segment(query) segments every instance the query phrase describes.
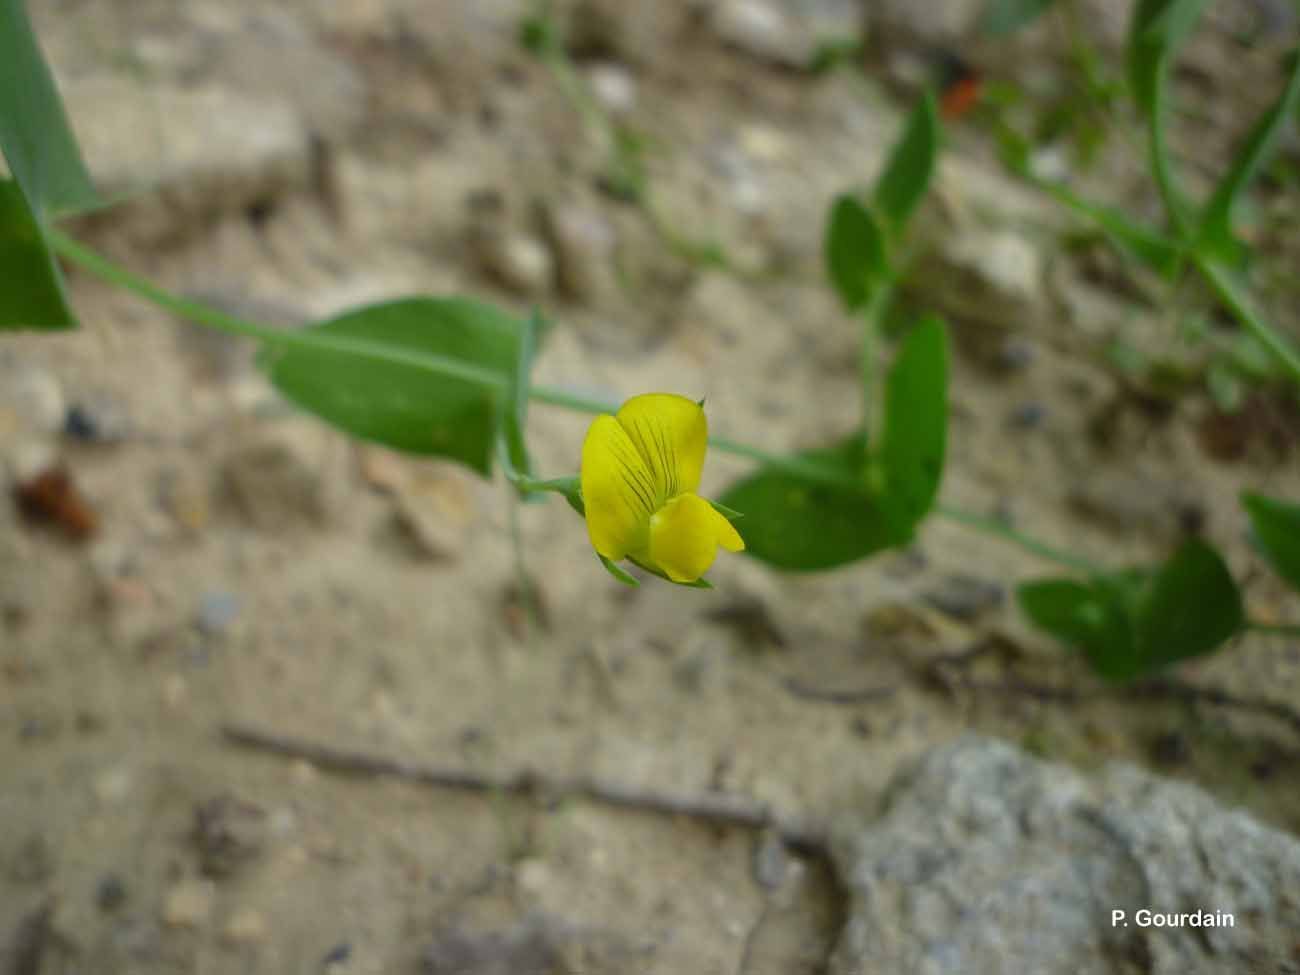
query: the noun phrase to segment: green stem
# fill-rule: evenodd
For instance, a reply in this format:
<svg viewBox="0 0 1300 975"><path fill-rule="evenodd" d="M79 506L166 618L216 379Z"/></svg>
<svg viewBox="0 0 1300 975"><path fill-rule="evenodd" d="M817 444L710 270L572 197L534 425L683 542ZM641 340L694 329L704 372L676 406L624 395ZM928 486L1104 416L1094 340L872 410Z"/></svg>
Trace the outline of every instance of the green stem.
<svg viewBox="0 0 1300 975"><path fill-rule="evenodd" d="M873 424L877 402L877 338L885 315L892 299L894 287L892 281L885 280L877 285L861 314L862 320L860 348L860 379L862 391L862 427L867 436L867 443L875 443Z"/></svg>
<svg viewBox="0 0 1300 975"><path fill-rule="evenodd" d="M1179 240L1186 240L1190 232L1186 211L1186 203L1177 185L1170 158L1163 121L1165 113L1168 88L1168 54L1161 56L1162 63L1155 76L1155 89L1151 114L1148 122L1149 148L1153 174L1157 183L1171 223Z"/></svg>
<svg viewBox="0 0 1300 975"><path fill-rule="evenodd" d="M505 380L496 372L459 360L426 352L408 353L388 345L380 345L353 337L331 334L317 330L310 333L279 329L241 319L175 295L110 261L57 230L49 227L46 238L57 253L105 281L133 292L177 316L222 332L263 342L270 346L334 352L414 367L433 373L488 385L505 386Z"/></svg>
<svg viewBox="0 0 1300 975"><path fill-rule="evenodd" d="M474 367L460 361L427 354L406 355L392 348L340 337L280 330L243 320L177 296L114 263L52 228L48 235L53 248L66 259L110 283L130 291L164 309L197 324L230 334L281 346L329 350L415 366L438 375L456 377L490 385L504 386L505 381L498 373ZM839 470L798 456L776 454L726 437L710 436L709 443L714 449L799 475L834 487L862 490L861 482ZM1039 556L1088 573L1097 571L1094 566L1022 534L996 520L948 506L938 506L937 514L1015 543ZM547 386L532 386L529 399L578 412L594 415L617 412L615 404ZM565 494L573 479L535 480L513 471L503 453L502 465L510 482L522 492L552 491Z"/></svg>
<svg viewBox="0 0 1300 975"><path fill-rule="evenodd" d="M1241 323L1280 363L1296 383L1300 384L1300 353L1281 335L1276 332L1254 311L1245 295L1240 292L1230 272L1219 263L1202 255L1193 255L1195 264L1216 295Z"/></svg>
<svg viewBox="0 0 1300 975"><path fill-rule="evenodd" d="M1074 555L1048 545L1011 527L998 519L969 512L951 505L937 504L934 511L938 514L963 525L997 536L1041 557L1077 571L1091 575L1101 574L1104 570L1088 560Z"/></svg>

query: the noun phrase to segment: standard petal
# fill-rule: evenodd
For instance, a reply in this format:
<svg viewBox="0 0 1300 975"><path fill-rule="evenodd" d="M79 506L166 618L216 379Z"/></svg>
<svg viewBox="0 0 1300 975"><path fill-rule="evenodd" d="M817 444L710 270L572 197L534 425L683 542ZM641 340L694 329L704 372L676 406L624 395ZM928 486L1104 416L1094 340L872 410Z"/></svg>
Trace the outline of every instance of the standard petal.
<svg viewBox="0 0 1300 975"><path fill-rule="evenodd" d="M602 415L593 420L583 444L580 479L589 536L594 550L612 561L622 560L630 551L644 548L655 503L653 476L627 433L612 415Z"/></svg>
<svg viewBox="0 0 1300 975"><path fill-rule="evenodd" d="M705 500L694 494L683 494L670 501L652 517L649 536L649 562L675 582L692 582L700 578L713 563L718 543L718 529L714 520L721 517Z"/></svg>
<svg viewBox="0 0 1300 975"><path fill-rule="evenodd" d="M654 393L636 396L624 403L617 414L617 420L626 431L652 473L659 504L679 494L694 492L698 489L707 445L707 422L702 407L688 398L673 394Z"/></svg>

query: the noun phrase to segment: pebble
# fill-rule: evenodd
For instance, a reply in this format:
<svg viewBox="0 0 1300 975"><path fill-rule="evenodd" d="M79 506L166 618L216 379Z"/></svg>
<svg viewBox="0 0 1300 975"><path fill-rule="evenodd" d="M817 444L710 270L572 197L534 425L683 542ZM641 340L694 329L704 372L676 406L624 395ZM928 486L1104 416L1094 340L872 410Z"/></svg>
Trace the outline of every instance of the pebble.
<svg viewBox="0 0 1300 975"><path fill-rule="evenodd" d="M230 795L220 795L196 805L192 838L198 853L202 871L205 875L215 877L228 876L258 855L264 846L267 827L267 817L260 807Z"/></svg>
<svg viewBox="0 0 1300 975"><path fill-rule="evenodd" d="M319 526L327 520L329 506L322 478L326 432L312 423L305 425L294 422L254 434L230 452L224 463L224 474L233 498L251 524L259 530L281 532L295 528Z"/></svg>
<svg viewBox="0 0 1300 975"><path fill-rule="evenodd" d="M109 873L100 879L96 889L95 900L100 910L107 913L114 911L125 903L127 896L127 889L125 883L120 876L114 873Z"/></svg>
<svg viewBox="0 0 1300 975"><path fill-rule="evenodd" d="M66 408L65 397L60 383L52 373L40 366L8 354L0 357L0 442L4 441L7 433L22 433L43 436L55 435L62 430Z"/></svg>
<svg viewBox="0 0 1300 975"><path fill-rule="evenodd" d="M459 556L465 544L468 527L474 512L474 499L463 475L448 470L440 476L417 482L395 498L395 513L399 526L404 529L420 556L432 560L450 559Z"/></svg>
<svg viewBox="0 0 1300 975"><path fill-rule="evenodd" d="M549 291L555 272L553 256L544 243L534 236L516 231L503 230L499 232L491 231L475 235L475 249L483 270L505 288L523 297L537 297Z"/></svg>
<svg viewBox="0 0 1300 975"><path fill-rule="evenodd" d="M1033 364L1037 357L1038 351L1037 345L1029 338L1018 335L1012 335L1006 337L999 346L996 358L996 365L1001 369L1008 372L1021 372Z"/></svg>
<svg viewBox="0 0 1300 975"><path fill-rule="evenodd" d="M130 420L122 404L107 396L101 395L80 399L70 405L63 419L62 433L71 439L89 443L106 444L124 441L130 434Z"/></svg>
<svg viewBox="0 0 1300 975"><path fill-rule="evenodd" d="M621 65L613 62L600 62L591 66L588 71L588 82L596 98L611 115L618 116L628 114L635 107L637 96L637 88L635 79L629 71Z"/></svg>
<svg viewBox="0 0 1300 975"><path fill-rule="evenodd" d="M563 294L572 300L594 303L607 296L618 295L618 286L615 268L617 236L613 226L597 209L579 204L565 204L547 208L545 217L546 231L555 254L558 284Z"/></svg>
<svg viewBox="0 0 1300 975"><path fill-rule="evenodd" d="M269 933L269 923L263 914L250 908L240 908L235 911L227 921L222 930L222 939L227 943L234 946L245 946L257 944L265 941Z"/></svg>
<svg viewBox="0 0 1300 975"><path fill-rule="evenodd" d="M187 880L175 885L165 895L162 912L162 919L167 926L183 928L196 928L205 923L213 910L214 888L212 882L196 880Z"/></svg>
<svg viewBox="0 0 1300 975"><path fill-rule="evenodd" d="M205 634L212 636L219 635L227 631L240 615L241 601L238 594L225 591L211 591L202 596L195 620L198 629Z"/></svg>
<svg viewBox="0 0 1300 975"><path fill-rule="evenodd" d="M1007 426L1016 430L1026 431L1036 429L1042 425L1048 414L1046 406L1040 402L1031 401L1017 405L1011 410L1006 419Z"/></svg>
<svg viewBox="0 0 1300 975"><path fill-rule="evenodd" d="M790 18L778 5L760 0L725 0L715 10L713 20L714 31L725 44L756 58L779 66L800 69L809 65L815 52L815 39Z"/></svg>
<svg viewBox="0 0 1300 975"><path fill-rule="evenodd" d="M985 612L1001 605L1005 599L1005 588L999 583L969 575L959 573L946 576L937 586L924 594L925 601L938 610L955 619L963 621L974 620Z"/></svg>
<svg viewBox="0 0 1300 975"><path fill-rule="evenodd" d="M188 467L169 470L162 475L159 485L159 497L163 509L183 531L192 536L200 535L209 523L211 515L211 494L206 474Z"/></svg>
<svg viewBox="0 0 1300 975"><path fill-rule="evenodd" d="M123 802L131 795L133 783L132 776L129 770L124 768L108 768L97 775L93 783L93 790L96 800L104 805L117 805Z"/></svg>
<svg viewBox="0 0 1300 975"><path fill-rule="evenodd" d="M755 879L765 890L777 890L784 882L790 866L790 857L784 841L774 830L765 830L761 835L754 849L753 860L753 870Z"/></svg>

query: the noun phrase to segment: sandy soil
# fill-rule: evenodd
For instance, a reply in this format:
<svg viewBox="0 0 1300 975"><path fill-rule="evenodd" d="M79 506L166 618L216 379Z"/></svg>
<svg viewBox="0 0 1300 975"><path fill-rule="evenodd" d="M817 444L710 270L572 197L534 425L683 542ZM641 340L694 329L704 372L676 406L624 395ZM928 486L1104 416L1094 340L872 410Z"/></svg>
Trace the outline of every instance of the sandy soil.
<svg viewBox="0 0 1300 975"><path fill-rule="evenodd" d="M649 790L739 792L815 824L874 799L901 762L972 727L1084 766L1122 756L1189 780L1287 830L1300 830L1296 731L1268 717L1178 702L969 689L961 678L1093 689L1079 663L1024 627L1007 598L960 620L926 600L958 572L1001 591L1053 567L1011 546L934 518L911 549L828 575L782 575L739 557L719 560L713 594L654 584L625 591L592 558L581 522L558 500L520 510L527 569L544 596L546 626L530 626L517 606L507 491L445 465L359 446L284 407L254 371L251 350L207 336L74 271L70 284L84 326L72 335L5 337L3 353L121 427L106 443L63 437L54 444L101 522L93 543L71 543L0 508L0 942L14 972L376 972L453 970L457 957L521 952L563 971L668 973L817 972L834 937L838 909L832 877L816 861L782 861L761 836L553 796L485 796L327 773L304 762L232 748L218 730L229 721L399 758L485 772L588 776ZM146 198L137 217L104 217L78 228L89 240L168 287L249 315L299 322L365 300L416 292L465 292L521 308L536 298L556 320L537 379L610 398L663 388L708 397L712 429L781 450L850 429L858 402L854 328L838 311L816 263L822 213L832 192L869 180L901 113L897 95L871 75L810 78L726 48L704 30L625 60L637 94L631 118L654 137L653 186L685 231L716 234L746 266L780 268L755 280L689 266L662 246L639 212L594 189L601 157L549 76L515 46L513 4L385 0L324 10L297 3L269 16L252 4L114 5L111 11L48 0L34 12L63 82L125 77L140 89L280 94L297 120L331 135L314 168L237 207L241 183L196 209L184 194ZM1298 607L1250 554L1234 496L1243 487L1300 494L1300 460L1255 444L1233 464L1208 457L1196 432L1209 403L1189 395L1156 417L1142 410L1039 282L993 325L959 318L947 500L980 511L1004 510L1041 537L1116 565L1166 552L1189 505L1229 555L1257 616L1296 617ZM523 296L487 273L474 233L486 223L538 240L538 203L598 214L615 233L623 266L576 300L549 287ZM958 128L929 216L972 234L1012 234L1049 254L1042 274L1080 289L1047 209L999 176L979 130ZM1179 674L1187 681L1286 703L1300 701L1300 644L1254 635ZM347 70L329 95L250 69L229 53L260 37L271 65L281 44ZM529 429L542 471L573 472L586 418L537 406ZM914 285L914 301L951 308L960 296L961 279L936 275ZM1096 286L1140 336L1159 335L1159 316ZM997 369L984 354L1013 337L1033 351L1027 366ZM938 672L933 662L993 636L997 650ZM713 492L746 468L715 454L705 473Z"/></svg>

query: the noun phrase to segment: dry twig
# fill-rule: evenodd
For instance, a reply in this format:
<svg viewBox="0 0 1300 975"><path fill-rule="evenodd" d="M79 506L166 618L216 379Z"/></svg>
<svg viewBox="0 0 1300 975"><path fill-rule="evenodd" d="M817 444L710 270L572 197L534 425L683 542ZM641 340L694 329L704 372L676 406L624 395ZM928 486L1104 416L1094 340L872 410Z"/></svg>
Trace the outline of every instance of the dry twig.
<svg viewBox="0 0 1300 975"><path fill-rule="evenodd" d="M680 816L722 826L774 830L790 848L811 856L826 857L827 842L823 832L806 824L779 817L768 805L745 796L719 792L685 793L652 791L591 778L553 778L528 770L508 775L495 775L469 769L434 766L284 736L240 724L226 724L221 729L223 737L232 745L304 760L322 769L341 774L388 777L428 786L474 792L578 797L604 804L670 816Z"/></svg>

